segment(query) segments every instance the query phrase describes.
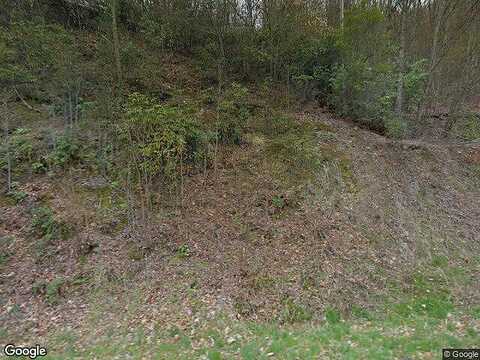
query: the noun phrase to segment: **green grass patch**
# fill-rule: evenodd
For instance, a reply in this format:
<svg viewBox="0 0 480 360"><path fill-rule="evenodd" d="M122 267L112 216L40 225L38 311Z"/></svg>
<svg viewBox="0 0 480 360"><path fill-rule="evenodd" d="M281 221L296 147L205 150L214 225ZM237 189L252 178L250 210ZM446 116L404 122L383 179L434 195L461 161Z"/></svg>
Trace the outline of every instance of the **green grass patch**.
<svg viewBox="0 0 480 360"><path fill-rule="evenodd" d="M95 339L93 343L80 349L74 346L75 336L70 337L51 345L49 359L72 359L76 357L88 358L99 357L105 358L126 357L137 359L144 357L155 359L191 359L195 358L218 359L267 359L271 358L284 359L316 359L321 358L362 359L418 358L429 353L434 359L444 347L473 347L478 345L478 335L474 331L458 332L456 325L460 316L441 321L436 318L436 312L422 311L412 313L413 316L406 318L401 322L377 319L368 321L360 320L345 321L334 315L335 319L324 324L283 325L275 324L260 324L242 321L222 320L211 321L193 331L157 332L147 336L142 328L132 329L121 334L115 333Z"/></svg>
<svg viewBox="0 0 480 360"><path fill-rule="evenodd" d="M392 280L390 299L386 299L384 304L372 310L356 305L350 307L351 316L345 315L332 305L324 311L324 321L312 322L314 315L308 307L291 297L285 298L276 321L265 323L237 320L227 317L218 317L212 320L201 319L185 328L173 326L166 329L156 326L152 332L140 327L116 326L112 325L99 336L81 339L72 334L65 338L51 338L49 359L100 358L205 359L332 359L350 359L437 358L444 347L469 348L477 346L480 338L478 332L472 324L480 319L480 306L467 309L458 306L449 286L465 281L471 269L445 265L450 261L440 256L434 256L430 263L416 270L404 280Z"/></svg>

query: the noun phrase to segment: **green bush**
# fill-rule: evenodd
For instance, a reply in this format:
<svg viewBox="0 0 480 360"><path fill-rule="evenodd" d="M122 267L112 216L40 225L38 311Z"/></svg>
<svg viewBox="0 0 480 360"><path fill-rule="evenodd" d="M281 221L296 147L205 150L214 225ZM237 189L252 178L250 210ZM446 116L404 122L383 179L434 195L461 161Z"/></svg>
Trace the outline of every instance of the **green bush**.
<svg viewBox="0 0 480 360"><path fill-rule="evenodd" d="M72 136L62 136L56 139L54 147L53 152L47 155L45 159L48 165L63 168L79 157L80 147Z"/></svg>
<svg viewBox="0 0 480 360"><path fill-rule="evenodd" d="M45 173L47 170L47 166L41 161L37 162L32 163L32 170L33 172L38 174L41 173Z"/></svg>
<svg viewBox="0 0 480 360"><path fill-rule="evenodd" d="M186 258L190 256L191 255L191 251L188 245L186 244L182 244L177 250L177 256L181 258Z"/></svg>
<svg viewBox="0 0 480 360"><path fill-rule="evenodd" d="M22 165L22 163L30 161L33 157L34 153L34 139L31 133L30 129L23 128L19 128L13 131L9 139L8 143L3 142L0 146L0 169L6 170L8 163L8 157L10 157L10 161L12 168L18 165Z"/></svg>
<svg viewBox="0 0 480 360"><path fill-rule="evenodd" d="M50 208L46 207L40 207L33 210L32 215L33 215L32 222L32 228L35 233L47 242L54 241L52 240L66 239L70 233L70 229L63 223L55 219L53 212Z"/></svg>
<svg viewBox="0 0 480 360"><path fill-rule="evenodd" d="M402 119L397 116L386 116L383 121L383 125L385 130L386 135L392 138L397 138L395 139L403 138L406 134L408 130L408 126L406 122Z"/></svg>
<svg viewBox="0 0 480 360"><path fill-rule="evenodd" d="M425 87L428 76L427 63L429 62L425 59L421 59L421 60L414 62L408 66L406 74L403 75L405 98L406 112L411 111L409 112L417 111L419 106L422 104L425 98Z"/></svg>
<svg viewBox="0 0 480 360"><path fill-rule="evenodd" d="M279 209L283 209L285 207L286 203L284 198L285 197L276 195L272 197L272 204L275 208Z"/></svg>
<svg viewBox="0 0 480 360"><path fill-rule="evenodd" d="M8 196L13 199L16 204L20 203L22 201L29 196L28 195L26 192L19 190L18 189L18 183L14 182L11 184L11 188L7 195Z"/></svg>
<svg viewBox="0 0 480 360"><path fill-rule="evenodd" d="M74 161L79 159L81 148L72 136L61 136L56 139L49 153L45 141L39 139L28 129L17 129L12 134L9 143L0 147L0 168L6 170L8 163L8 156L10 156L10 162L13 170L23 170L30 169L35 173L43 173L52 168L64 168Z"/></svg>
<svg viewBox="0 0 480 360"><path fill-rule="evenodd" d="M191 111L168 105L158 105L151 98L138 93L134 93L129 96L124 115L119 128L120 134L126 145L130 164L137 168L149 177L154 177L158 175L163 175L169 179L175 178L179 173L181 165L198 161L208 159L211 137L211 133L202 130L199 125L195 122Z"/></svg>
<svg viewBox="0 0 480 360"><path fill-rule="evenodd" d="M331 92L331 84L330 80L333 74L339 53L339 49L335 41L334 32L325 30L320 35L306 41L297 44L298 49L294 54L293 64L290 68L292 79L299 83L303 98L308 98L312 95L318 95L324 97ZM314 89L317 94L310 94Z"/></svg>
<svg viewBox="0 0 480 360"><path fill-rule="evenodd" d="M332 92L331 103L335 109L340 115L350 117L369 126L370 128L381 131L385 129L384 119L394 117L393 109L396 93L396 80L392 65L384 64L379 64L372 67L367 63L360 60L355 60L348 64L340 65L336 70L335 76L332 80Z"/></svg>
<svg viewBox="0 0 480 360"><path fill-rule="evenodd" d="M230 87L226 91L218 106L219 121L217 125L218 136L220 141L224 143L237 144L241 142L242 133L246 125L246 121L249 116L249 111L246 102L248 93L248 89L236 83L232 83Z"/></svg>
<svg viewBox="0 0 480 360"><path fill-rule="evenodd" d="M71 136L61 136L56 139L50 152L48 152L45 140L40 136L34 134L30 129L24 128L19 128L13 131L9 139L8 143L3 143L0 147L0 169L6 170L8 165L8 157L10 157L10 163L12 170L20 173L27 170L31 170L36 173L41 173L53 168L63 168L70 164L74 161L80 158L81 148L77 141Z"/></svg>

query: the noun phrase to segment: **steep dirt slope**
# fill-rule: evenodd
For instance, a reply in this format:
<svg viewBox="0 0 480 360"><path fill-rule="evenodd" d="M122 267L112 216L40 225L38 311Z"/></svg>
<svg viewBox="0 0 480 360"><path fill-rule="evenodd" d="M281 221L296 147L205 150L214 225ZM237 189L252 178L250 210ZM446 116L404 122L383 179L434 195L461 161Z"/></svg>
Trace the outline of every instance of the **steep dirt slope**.
<svg viewBox="0 0 480 360"><path fill-rule="evenodd" d="M480 151L480 143L462 143L436 140L428 141L405 140L395 141L361 129L350 123L324 115L326 122L338 129L338 134L342 134L341 146L352 156L352 162L356 176L360 184L360 195L355 203L359 218L359 223L368 224L371 229L379 228L397 239L399 246L404 246L407 251L419 251L421 246L435 246L436 239L449 250L459 242L458 249L473 250L478 243L480 226L480 203L479 180L476 168ZM422 239L429 239L428 244L417 243ZM406 253L407 257L415 253Z"/></svg>
<svg viewBox="0 0 480 360"><path fill-rule="evenodd" d="M466 263L479 256L480 224L480 178L477 172L479 147L474 145L389 140L338 119L316 108L294 115L298 120L323 124L317 132L319 154L327 160L310 183L287 188L271 174L269 161L264 154L265 140L258 136L233 152L226 150L217 173L197 174L186 179L182 205L166 206L141 227L136 229L125 227L115 217L115 211L102 209L102 194L85 188L88 180L82 174L66 175L60 183L41 178L22 187L28 198L16 206L4 203L0 209L0 237L14 239L7 245L9 256L2 268L2 312L0 320L10 336L25 338L45 335L57 326L80 327L94 315L96 323L126 319L132 323L191 323L196 315L225 312L239 318L288 321L292 313L301 318L320 318L325 308L333 305L347 313L353 305L372 307L376 305L376 295L387 294L386 285L392 281L407 282L415 270L439 256L448 255L448 262ZM77 232L73 238L56 244L49 257L41 261L35 256L35 240L30 233L30 210L45 200L67 222L74 223ZM457 300L467 305L480 302L478 287L466 287L457 292ZM55 291L55 302L48 294L48 285L58 278L63 280ZM43 280L47 285L34 290Z"/></svg>

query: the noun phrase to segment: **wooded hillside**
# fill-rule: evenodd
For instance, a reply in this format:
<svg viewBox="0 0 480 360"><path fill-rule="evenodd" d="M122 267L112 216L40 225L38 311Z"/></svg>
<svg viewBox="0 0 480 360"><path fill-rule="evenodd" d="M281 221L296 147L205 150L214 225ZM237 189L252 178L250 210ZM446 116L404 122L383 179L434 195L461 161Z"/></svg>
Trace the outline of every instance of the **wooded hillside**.
<svg viewBox="0 0 480 360"><path fill-rule="evenodd" d="M0 343L46 346L49 358L222 359L437 359L443 348L479 348L480 319L480 0L0 0Z"/></svg>

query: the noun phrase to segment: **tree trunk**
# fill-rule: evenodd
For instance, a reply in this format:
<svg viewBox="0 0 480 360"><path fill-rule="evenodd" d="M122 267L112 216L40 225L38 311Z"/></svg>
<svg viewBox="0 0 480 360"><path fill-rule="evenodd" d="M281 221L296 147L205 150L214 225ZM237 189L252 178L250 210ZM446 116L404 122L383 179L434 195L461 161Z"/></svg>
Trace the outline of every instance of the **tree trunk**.
<svg viewBox="0 0 480 360"><path fill-rule="evenodd" d="M122 81L122 71L120 55L120 45L118 32L117 19L117 0L111 0L112 25L113 44L114 48L115 68L116 66L117 87L120 88Z"/></svg>
<svg viewBox="0 0 480 360"><path fill-rule="evenodd" d="M399 64L399 68L400 72L397 86L396 112L396 114L399 118L402 117L404 104L404 79L406 63L406 30L407 12L409 5L408 3L405 3L402 9L401 24L400 45Z"/></svg>
<svg viewBox="0 0 480 360"><path fill-rule="evenodd" d="M438 5L438 10L435 17L435 24L432 42L431 54L429 74L427 86L427 92L431 97L430 102L430 106L432 105L435 97L435 69L438 64L438 53L440 32L442 24L444 12L445 11L443 2L441 0Z"/></svg>
<svg viewBox="0 0 480 360"><path fill-rule="evenodd" d="M11 154L10 150L11 146L9 136L9 128L8 119L6 119L5 122L5 141L7 153L7 192L10 192L12 189L12 181L11 170L12 166L11 161Z"/></svg>
<svg viewBox="0 0 480 360"><path fill-rule="evenodd" d="M340 0L340 24L342 31L344 27L344 13L345 5L344 0Z"/></svg>
<svg viewBox="0 0 480 360"><path fill-rule="evenodd" d="M420 111L418 112L417 121L418 121L424 117L426 112L427 112L427 108L432 107L434 99L434 83L435 77L434 72L438 62L437 58L438 54L438 45L443 15L443 5L441 0L436 4L436 8L432 10L434 13L434 21L435 19L433 34L431 51L430 52L430 63L426 87L425 89L427 97L426 98L424 104L420 107Z"/></svg>

